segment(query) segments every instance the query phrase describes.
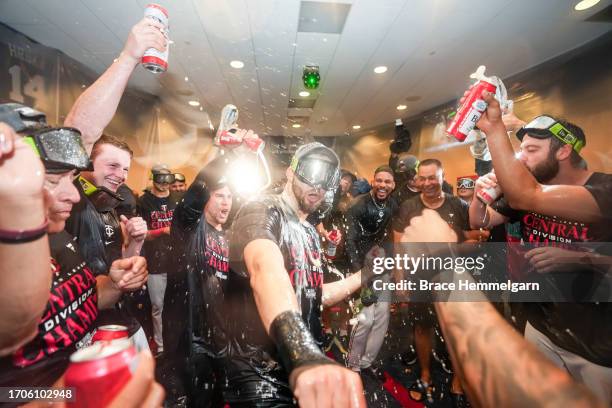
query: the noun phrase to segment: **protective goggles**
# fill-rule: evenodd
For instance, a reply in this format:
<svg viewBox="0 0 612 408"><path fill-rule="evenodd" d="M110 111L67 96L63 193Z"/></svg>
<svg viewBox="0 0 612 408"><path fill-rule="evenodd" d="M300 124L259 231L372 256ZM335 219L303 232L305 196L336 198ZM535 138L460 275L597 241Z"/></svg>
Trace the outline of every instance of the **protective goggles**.
<svg viewBox="0 0 612 408"><path fill-rule="evenodd" d="M81 176L77 179L84 193L90 200L96 209L101 212L107 212L117 207L123 200L123 199L120 195L113 192L104 187L98 187L93 184Z"/></svg>
<svg viewBox="0 0 612 408"><path fill-rule="evenodd" d="M555 119L548 116L543 115L537 117L517 131L516 135L519 140L522 140L525 134L531 134L541 138L553 136L555 137L564 143L571 145L574 150L579 153L585 143L579 139L564 126Z"/></svg>
<svg viewBox="0 0 612 408"><path fill-rule="evenodd" d="M332 190L338 186L340 173L337 165L333 163L324 160L304 158L305 159L293 160L291 167L299 180L316 188L321 188L325 190Z"/></svg>
<svg viewBox="0 0 612 408"><path fill-rule="evenodd" d="M183 182L183 184L186 180L184 175L180 173L174 173L174 177L175 181L179 182Z"/></svg>
<svg viewBox="0 0 612 408"><path fill-rule="evenodd" d="M74 128L63 127L61 128L49 128L38 131L30 136L26 136L23 140L33 148L38 153L47 171L51 173L58 172L62 172L75 169L81 171L93 171L93 166L83 145L80 131Z"/></svg>
<svg viewBox="0 0 612 408"><path fill-rule="evenodd" d="M473 179L469 178L461 178L457 180L457 188L460 189L474 189L475 187L475 182Z"/></svg>
<svg viewBox="0 0 612 408"><path fill-rule="evenodd" d="M153 181L158 184L170 184L174 182L175 180L175 175L173 174L157 173L155 173L151 176L153 177Z"/></svg>

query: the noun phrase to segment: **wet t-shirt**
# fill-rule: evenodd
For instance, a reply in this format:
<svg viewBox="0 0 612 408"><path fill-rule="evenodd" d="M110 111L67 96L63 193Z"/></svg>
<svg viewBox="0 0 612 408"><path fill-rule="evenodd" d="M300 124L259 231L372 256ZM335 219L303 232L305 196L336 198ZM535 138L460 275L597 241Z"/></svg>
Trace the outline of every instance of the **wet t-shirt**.
<svg viewBox="0 0 612 408"><path fill-rule="evenodd" d="M459 241L464 241L463 231L470 230L469 221L469 208L467 204L457 197L449 195L445 193L445 198L443 204L439 207L433 210L439 213L442 219L448 223L450 227L454 230L458 237ZM406 227L410 224L411 219L416 216L420 216L423 210L427 208L419 195L404 201L399 210L399 216L394 219L393 224L393 229L397 232L402 233Z"/></svg>
<svg viewBox="0 0 612 408"><path fill-rule="evenodd" d="M145 220L149 231L153 231L171 226L174 211L177 205L178 197L171 194L167 197L158 197L146 190L138 200L137 213ZM147 259L147 266L150 274L154 274L167 273L168 268L172 267L173 262L170 256L172 245L172 241L169 234L161 234L153 239L147 240L144 242L142 255Z"/></svg>
<svg viewBox="0 0 612 408"><path fill-rule="evenodd" d="M70 354L90 341L92 330L98 314L96 284L96 279L80 254L75 241L66 231L49 236L51 249L50 272L53 276L48 301L38 327L38 333L34 339L11 355L0 359L0 386L51 386L63 373L67 368Z"/></svg>
<svg viewBox="0 0 612 408"><path fill-rule="evenodd" d="M229 385L228 401L274 399L288 402L292 401L292 395L288 383L288 375L282 366L275 346L267 334L259 316L249 281L249 275L244 263L243 252L248 243L258 239L267 239L278 245L283 256L284 265L294 289L303 320L315 339L320 342L322 337L321 320L321 299L323 280L323 271L319 238L313 226L306 222L302 223L281 196L266 196L245 204L239 212L231 230L230 241L230 277L226 297L229 331L232 349L227 369Z"/></svg>
<svg viewBox="0 0 612 408"><path fill-rule="evenodd" d="M601 275L588 268L581 270L532 274L549 290L558 290L566 287L570 281L573 297L585 296L585 303L527 303L528 321L538 330L542 332L560 347L583 357L597 364L612 367L612 303L590 303L586 301L591 290L602 283ZM585 188L593 195L603 215L600 221L592 223L584 223L529 211L518 211L500 203L495 210L510 218L510 222L520 222L520 232L523 242L527 244L543 244L560 247L575 247L571 244L589 242L589 248L596 247L598 242L612 242L612 175L601 173L594 173L585 184ZM597 251L603 254L611 255L609 245L608 243ZM524 259L521 264L524 269L529 269L528 263Z"/></svg>

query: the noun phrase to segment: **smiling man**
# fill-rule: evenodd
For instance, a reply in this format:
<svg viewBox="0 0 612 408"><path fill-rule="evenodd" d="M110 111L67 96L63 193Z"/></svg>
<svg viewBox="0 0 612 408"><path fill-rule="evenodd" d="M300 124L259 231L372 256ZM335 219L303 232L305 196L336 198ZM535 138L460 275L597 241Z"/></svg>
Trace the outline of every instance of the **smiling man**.
<svg viewBox="0 0 612 408"><path fill-rule="evenodd" d="M421 215L424 209L431 209L436 211L441 217L455 232L461 243L468 237L467 233L469 229L468 206L464 201L443 191L444 170L441 162L436 159L426 159L421 162L417 170L416 182L419 186L421 194L406 201L401 205L398 216L394 221L394 242L399 243L404 230L414 217ZM420 369L420 378L410 389L410 397L418 401L432 400L433 387L430 367L434 328L438 324L431 303L419 302L411 307L412 317L415 322L415 346ZM450 393L456 405L462 404L465 399L458 376L454 375Z"/></svg>
<svg viewBox="0 0 612 408"><path fill-rule="evenodd" d="M347 234L346 243L346 250L350 263L351 273L361 269L367 253L389 240L388 228L392 216L397 210L396 200L390 197L395 187L393 170L387 166L380 166L375 170L370 192L357 197L347 212L346 217ZM360 314L364 316L354 328L351 334L349 357L349 367L355 371L362 371L376 374L372 365L383 343L389 321L389 301L377 301L376 297L370 288L365 288L362 292L361 301L365 307ZM387 280L388 276L382 278Z"/></svg>

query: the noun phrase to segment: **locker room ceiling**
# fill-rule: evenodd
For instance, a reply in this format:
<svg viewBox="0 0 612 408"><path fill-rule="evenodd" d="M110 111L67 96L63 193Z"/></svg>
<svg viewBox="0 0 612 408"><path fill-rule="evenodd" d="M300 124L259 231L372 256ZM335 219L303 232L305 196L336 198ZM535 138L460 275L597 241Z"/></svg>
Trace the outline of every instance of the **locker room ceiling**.
<svg viewBox="0 0 612 408"><path fill-rule="evenodd" d="M229 102L239 107L241 127L254 128L262 135L311 136L334 136L367 131L401 117L409 117L458 97L468 85L468 76L480 64L486 65L488 73L504 77L523 71L601 36L612 28L612 23L584 21L610 6L612 0L605 0L583 12L573 10L577 0L349 0L329 2L285 0L160 0L169 11L171 44L168 73L156 77L139 67L129 83L130 87L158 96L165 107L179 118L200 127L216 126L221 108ZM1 0L0 21L45 45L56 48L100 73L116 58L132 25L142 17L147 0ZM322 84L307 97L300 97L302 72L304 65L319 65ZM244 68L236 69L229 66L232 60L243 61ZM389 68L382 75L373 71L378 65ZM201 103L201 109L187 104L194 100ZM406 110L397 110L398 105L406 105Z"/></svg>

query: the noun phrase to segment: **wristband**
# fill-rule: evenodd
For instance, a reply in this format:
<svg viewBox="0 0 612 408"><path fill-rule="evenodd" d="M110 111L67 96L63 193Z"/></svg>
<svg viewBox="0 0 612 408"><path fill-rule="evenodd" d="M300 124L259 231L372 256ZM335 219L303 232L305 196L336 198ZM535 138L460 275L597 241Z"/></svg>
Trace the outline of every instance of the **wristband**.
<svg viewBox="0 0 612 408"><path fill-rule="evenodd" d="M42 225L33 229L25 230L6 230L0 229L0 243L11 244L18 244L31 242L36 240L47 234L48 221L46 217Z"/></svg>
<svg viewBox="0 0 612 408"><path fill-rule="evenodd" d="M296 311L289 310L282 313L275 318L270 327L270 335L278 349L281 361L285 369L290 373L297 368L309 365L338 364L323 354L309 331L300 314Z"/></svg>

